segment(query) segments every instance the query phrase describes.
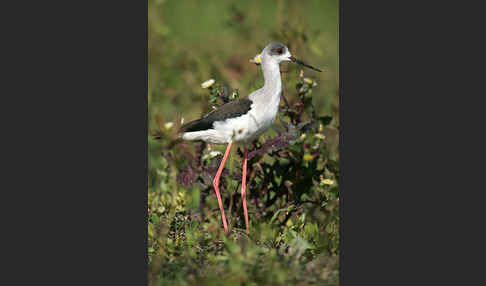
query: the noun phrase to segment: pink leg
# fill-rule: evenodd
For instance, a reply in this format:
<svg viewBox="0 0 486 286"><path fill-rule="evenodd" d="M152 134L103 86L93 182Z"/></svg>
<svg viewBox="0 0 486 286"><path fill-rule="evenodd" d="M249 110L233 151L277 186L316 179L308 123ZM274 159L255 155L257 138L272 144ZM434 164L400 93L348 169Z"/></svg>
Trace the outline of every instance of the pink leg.
<svg viewBox="0 0 486 286"><path fill-rule="evenodd" d="M213 183L218 202L222 217L223 224L225 231L226 234L228 234L228 228L226 220L223 206L222 201L219 190L219 180L227 158L232 145L232 141L228 143L226 151L220 164L220 166L216 175L213 181Z"/></svg>
<svg viewBox="0 0 486 286"><path fill-rule="evenodd" d="M244 149L243 166L242 183L241 194L243 202L243 207L245 219L246 229L246 233L249 234L249 224L247 208L246 199L246 183L247 163L247 150L245 147Z"/></svg>

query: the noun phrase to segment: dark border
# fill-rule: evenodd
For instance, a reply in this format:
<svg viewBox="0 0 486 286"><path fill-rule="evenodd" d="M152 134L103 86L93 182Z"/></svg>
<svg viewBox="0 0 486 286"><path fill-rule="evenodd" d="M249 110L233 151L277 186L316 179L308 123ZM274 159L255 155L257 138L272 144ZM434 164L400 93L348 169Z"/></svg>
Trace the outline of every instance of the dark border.
<svg viewBox="0 0 486 286"><path fill-rule="evenodd" d="M7 53L11 66L6 68L8 76L4 82L12 88L2 93L9 102L1 106L13 113L4 121L15 134L2 133L2 142L13 140L11 146L3 148L9 154L1 157L6 169L2 178L2 209L12 207L11 215L4 216L14 228L2 224L4 237L12 237L11 243L6 244L12 253L2 252L2 257L18 270L17 274L10 268L4 272L11 275L14 281L33 279L35 284L66 285L147 285L147 133L147 52L148 1L83 1L74 3L31 3L15 9L5 9L12 18L1 41L12 50ZM4 197L11 194L15 198L10 201Z"/></svg>
<svg viewBox="0 0 486 286"><path fill-rule="evenodd" d="M470 88L477 71L464 63L477 63L478 56L470 52L479 46L475 43L468 43L466 39L478 39L474 30L484 26L476 24L481 10L472 8L468 5L442 4L423 2L351 1L341 0L339 33L340 89L340 235L340 285L468 285L477 264L467 256L478 253L471 243L477 235L468 235L470 231L480 229L481 221L473 225L474 213L483 207L474 204L484 200L472 198L471 193L484 189L482 181L474 187L469 175L483 169L479 164L469 165L466 158L477 158L478 154L471 150L474 143L466 138L478 132L470 129L480 111L476 111L468 96L476 97L485 88Z"/></svg>

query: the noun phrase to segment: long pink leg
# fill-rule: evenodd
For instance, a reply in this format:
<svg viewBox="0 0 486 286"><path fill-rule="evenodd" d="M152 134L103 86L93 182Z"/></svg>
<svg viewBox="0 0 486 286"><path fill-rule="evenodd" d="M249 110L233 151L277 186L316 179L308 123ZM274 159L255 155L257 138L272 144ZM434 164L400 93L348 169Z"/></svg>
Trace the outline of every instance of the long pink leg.
<svg viewBox="0 0 486 286"><path fill-rule="evenodd" d="M219 190L219 180L227 158L233 142L229 142L227 146L227 148L219 167L218 171L213 181L213 184L217 198L222 217L223 224L225 231L226 234L228 234L228 228L225 215L223 206L222 201Z"/></svg>
<svg viewBox="0 0 486 286"><path fill-rule="evenodd" d="M247 150L248 149L244 148L243 165L242 183L241 194L243 202L243 207L245 219L246 229L246 233L249 234L249 224L247 208L246 199L246 182L247 162Z"/></svg>

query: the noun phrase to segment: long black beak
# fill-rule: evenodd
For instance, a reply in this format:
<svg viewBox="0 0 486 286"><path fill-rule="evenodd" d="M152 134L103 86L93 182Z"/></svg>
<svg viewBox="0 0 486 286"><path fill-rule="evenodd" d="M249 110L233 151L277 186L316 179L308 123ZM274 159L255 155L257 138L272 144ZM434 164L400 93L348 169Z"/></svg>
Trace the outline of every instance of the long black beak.
<svg viewBox="0 0 486 286"><path fill-rule="evenodd" d="M292 56L288 58L293 62L295 62L299 64L314 70L319 72L323 72L321 70L311 66L305 63L300 60L296 59L296 58Z"/></svg>

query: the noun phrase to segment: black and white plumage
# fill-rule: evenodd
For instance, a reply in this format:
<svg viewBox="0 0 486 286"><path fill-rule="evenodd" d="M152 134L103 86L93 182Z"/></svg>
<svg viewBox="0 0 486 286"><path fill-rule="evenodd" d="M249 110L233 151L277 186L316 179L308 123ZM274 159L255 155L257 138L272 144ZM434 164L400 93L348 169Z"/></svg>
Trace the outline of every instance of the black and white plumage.
<svg viewBox="0 0 486 286"><path fill-rule="evenodd" d="M244 143L241 191L246 228L246 232L249 233L249 223L246 202L246 182L247 150L245 144L256 138L273 124L277 116L282 90L282 84L279 64L284 61L292 61L318 71L321 71L306 64L292 56L286 46L276 41L266 46L260 55L264 79L264 86L245 97L225 104L199 119L184 124L179 130L183 140L200 140L215 144L228 144L227 148L213 182L214 187L221 213L225 233L229 233L221 197L219 191L219 180L233 142Z"/></svg>
<svg viewBox="0 0 486 286"><path fill-rule="evenodd" d="M287 47L280 43L274 42L266 46L260 55L262 61L261 64L264 76L264 86L245 97L225 104L200 119L189 122L181 127L182 139L187 140L201 140L209 143L224 144L231 142L237 142L244 143L249 142L268 129L272 125L276 118L282 90L282 85L279 64L284 61L293 61L311 68L316 69L294 58L290 53Z"/></svg>
<svg viewBox="0 0 486 286"><path fill-rule="evenodd" d="M219 108L209 113L200 119L192 121L182 126L180 130L182 132L184 132L183 139L189 139L193 137L200 137L205 135L203 134L209 134L210 130L215 128L221 123L225 122L229 119L235 119L243 116L249 112L251 108L252 102L249 97L245 97L234 101L229 102L223 105ZM211 142L214 143L219 143L217 142ZM227 142L221 142L224 143L229 143Z"/></svg>

